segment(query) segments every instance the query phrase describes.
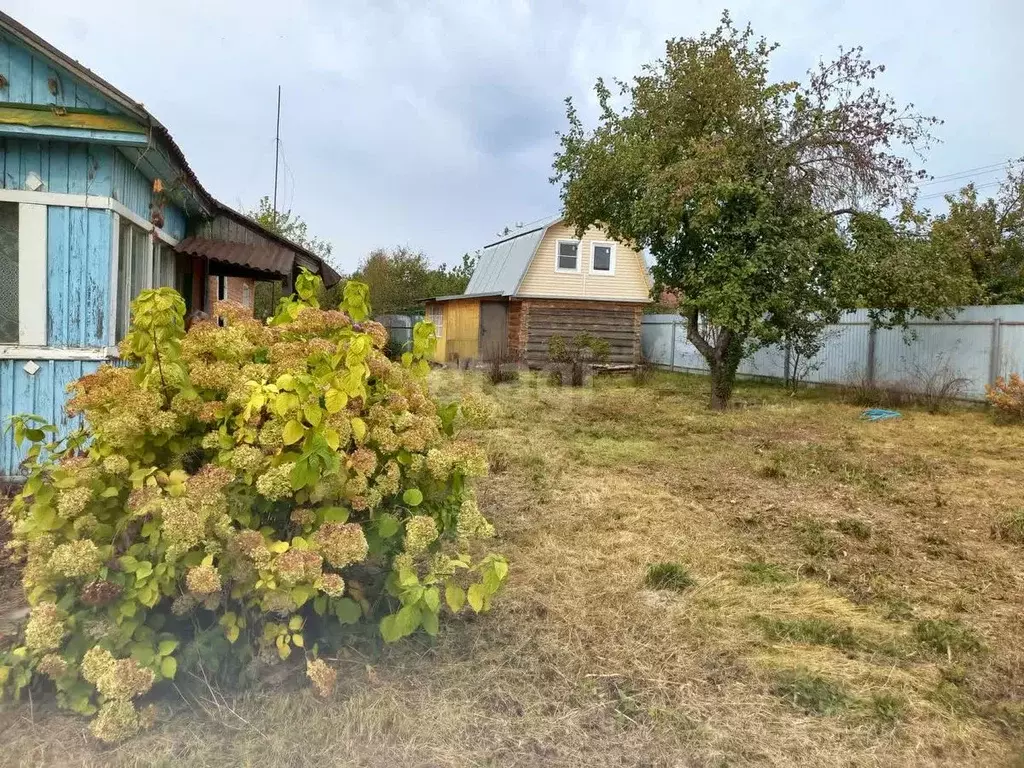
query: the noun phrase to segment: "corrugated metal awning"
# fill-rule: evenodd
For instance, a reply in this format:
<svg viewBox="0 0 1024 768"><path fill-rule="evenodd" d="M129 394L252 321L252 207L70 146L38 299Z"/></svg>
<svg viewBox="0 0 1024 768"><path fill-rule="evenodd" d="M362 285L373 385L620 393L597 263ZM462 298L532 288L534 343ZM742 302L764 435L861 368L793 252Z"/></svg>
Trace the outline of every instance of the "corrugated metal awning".
<svg viewBox="0 0 1024 768"><path fill-rule="evenodd" d="M177 244L176 249L179 253L207 258L211 260L261 272L288 277L292 274L295 258L294 252L282 247L278 247L265 244L247 244L209 239L200 237L188 237Z"/></svg>

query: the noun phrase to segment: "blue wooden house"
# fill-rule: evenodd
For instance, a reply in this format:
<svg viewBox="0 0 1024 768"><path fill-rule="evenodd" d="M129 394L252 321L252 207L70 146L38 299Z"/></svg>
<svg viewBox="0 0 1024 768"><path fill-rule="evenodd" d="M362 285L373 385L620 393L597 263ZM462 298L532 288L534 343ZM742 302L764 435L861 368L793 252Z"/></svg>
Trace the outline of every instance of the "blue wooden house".
<svg viewBox="0 0 1024 768"><path fill-rule="evenodd" d="M63 426L67 384L116 356L116 346L128 327L130 302L142 289L173 286L185 297L190 311L209 310L211 302L227 296L227 282L233 279L281 280L287 289L301 267L321 274L329 285L339 277L313 253L282 238L216 200L204 189L166 128L141 105L6 15L0 12L0 432L0 476L16 476L21 458L7 426L11 414L35 413Z"/></svg>

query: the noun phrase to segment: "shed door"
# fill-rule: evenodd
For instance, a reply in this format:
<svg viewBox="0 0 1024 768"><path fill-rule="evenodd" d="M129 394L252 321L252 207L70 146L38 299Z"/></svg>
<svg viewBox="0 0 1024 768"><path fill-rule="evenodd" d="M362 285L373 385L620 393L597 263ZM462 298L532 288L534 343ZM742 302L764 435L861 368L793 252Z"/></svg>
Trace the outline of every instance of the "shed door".
<svg viewBox="0 0 1024 768"><path fill-rule="evenodd" d="M507 307L506 302L489 302L485 301L480 304L480 342L479 353L482 360L487 361L506 358L508 354Z"/></svg>

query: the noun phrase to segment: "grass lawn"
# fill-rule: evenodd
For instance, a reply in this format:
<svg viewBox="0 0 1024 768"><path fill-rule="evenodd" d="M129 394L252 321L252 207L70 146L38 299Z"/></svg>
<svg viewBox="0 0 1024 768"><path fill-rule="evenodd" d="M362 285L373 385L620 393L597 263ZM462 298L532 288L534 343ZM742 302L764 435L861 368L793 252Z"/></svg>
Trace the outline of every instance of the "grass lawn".
<svg viewBox="0 0 1024 768"><path fill-rule="evenodd" d="M1024 634L1021 630L1024 523L1024 429L995 426L980 409L933 415L910 409L901 420L873 423L858 420L859 409L810 390L793 397L780 388L743 383L729 413L705 410L705 378L660 375L646 388L608 381L580 391L519 383L491 391L502 407L497 425L474 436L487 446L493 472L480 486L481 507L498 529L497 548L511 559L510 581L489 615L446 623L436 642L422 635L388 649L360 638L338 656L339 690L327 704L316 699L296 672L243 694L193 685L160 700L162 717L154 730L118 748L102 749L87 737L85 721L56 712L49 700L0 710L0 762L29 765L691 766L1008 765L1020 754L1024 721ZM441 393L483 385L469 375L435 374Z"/></svg>

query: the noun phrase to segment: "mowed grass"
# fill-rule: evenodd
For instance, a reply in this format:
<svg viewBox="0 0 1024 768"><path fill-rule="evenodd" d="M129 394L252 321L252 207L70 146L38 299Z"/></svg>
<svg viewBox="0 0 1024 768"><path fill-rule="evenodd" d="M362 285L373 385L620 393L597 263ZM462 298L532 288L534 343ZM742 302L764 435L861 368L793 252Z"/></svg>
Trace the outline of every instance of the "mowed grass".
<svg viewBox="0 0 1024 768"><path fill-rule="evenodd" d="M1024 486L1020 428L994 426L983 411L964 408L942 416L909 409L901 420L873 423L858 420L859 409L812 390L792 396L780 388L742 383L728 413L706 411L706 379L662 374L644 388L606 380L587 390L553 389L531 378L487 390L501 406L496 425L469 433L489 451L493 473L479 486L481 505L498 529L496 545L512 562L508 586L489 615L446 622L436 642L421 636L391 648L364 637L338 655L339 691L326 704L315 699L297 673L240 695L183 681L183 691L160 699L161 721L153 731L116 749L102 749L84 735L84 722L36 701L0 713L1 762L26 765L687 766L1006 765L1020 755L1024 718L1024 646L1021 642L1023 538L1015 534ZM433 383L443 398L484 384L471 374L437 373Z"/></svg>

